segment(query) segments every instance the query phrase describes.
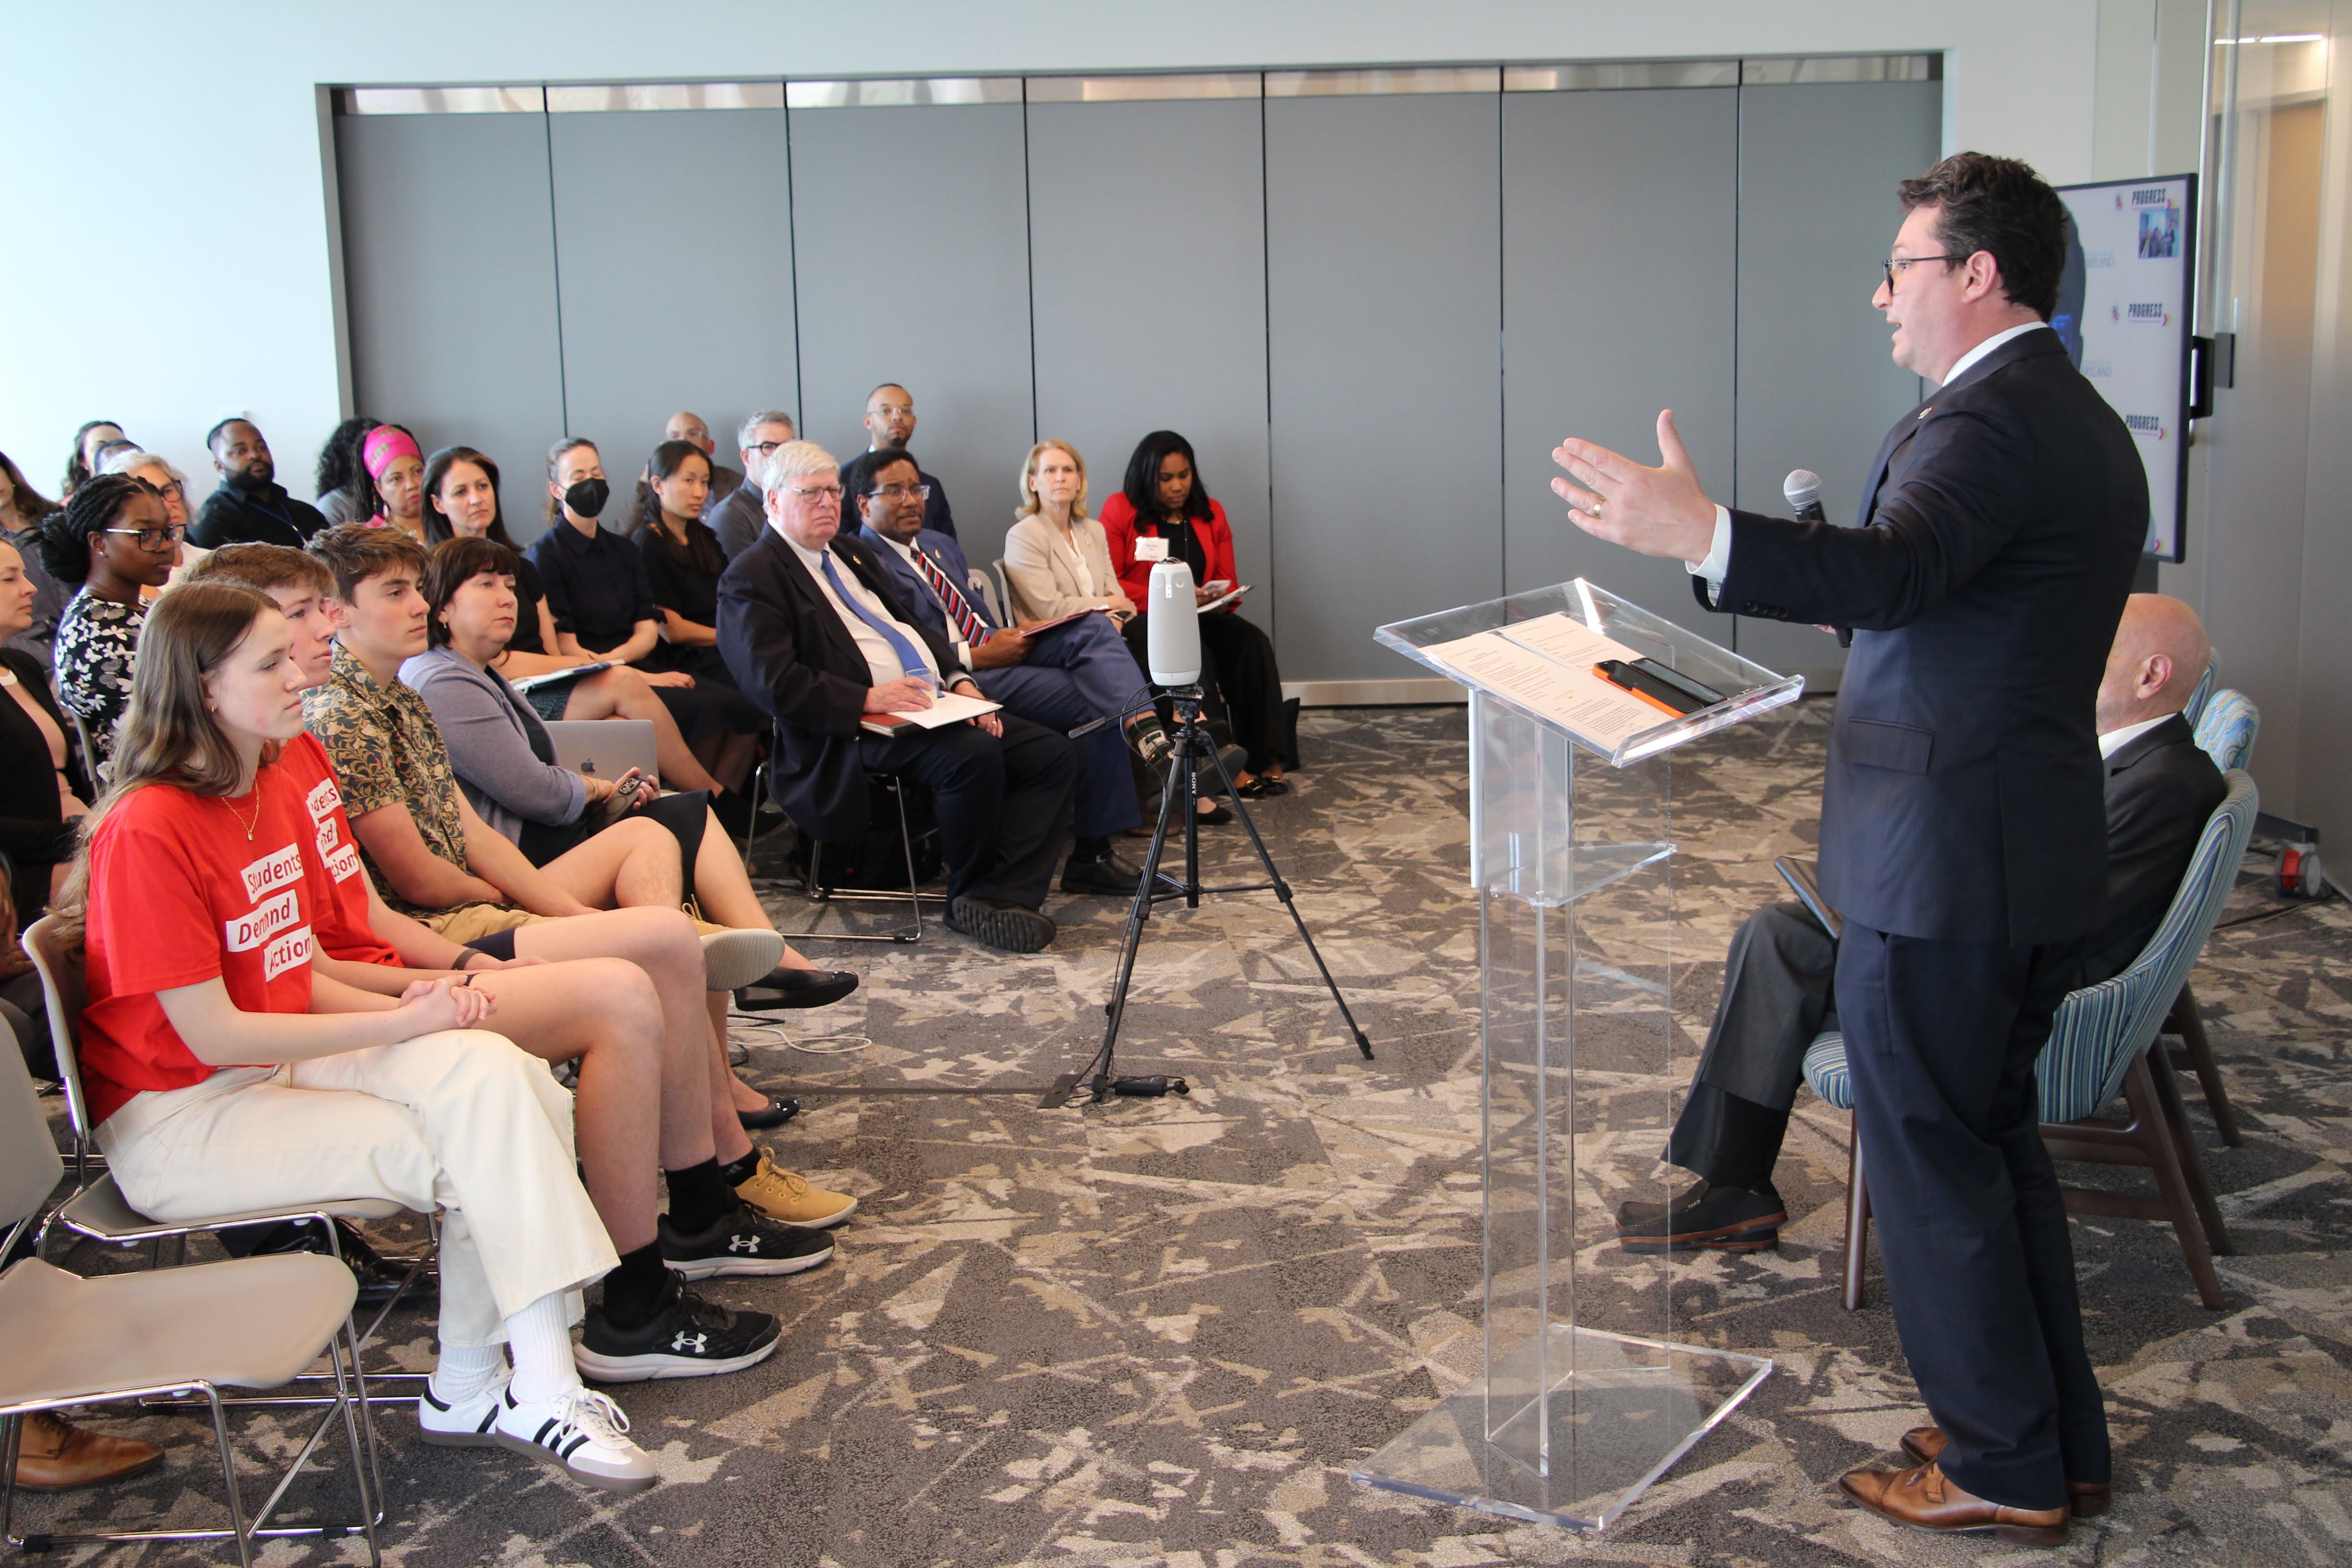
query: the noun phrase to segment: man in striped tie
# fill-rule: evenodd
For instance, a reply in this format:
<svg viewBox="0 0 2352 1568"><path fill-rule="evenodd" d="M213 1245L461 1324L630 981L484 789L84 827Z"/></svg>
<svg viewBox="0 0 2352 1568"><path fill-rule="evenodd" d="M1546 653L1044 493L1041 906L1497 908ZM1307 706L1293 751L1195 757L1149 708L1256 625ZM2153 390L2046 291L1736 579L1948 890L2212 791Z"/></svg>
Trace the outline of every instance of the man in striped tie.
<svg viewBox="0 0 2352 1568"><path fill-rule="evenodd" d="M923 526L926 499L920 471L904 449L884 448L864 454L843 469L845 521L854 515L863 521L862 533L906 604L930 631L950 644L986 695L1020 717L1073 736L1080 769L1074 795L1073 849L1061 878L1064 892L1132 896L1140 870L1116 857L1111 837L1141 821L1126 746L1132 743L1148 759L1165 750L1164 731L1149 706L1131 723L1119 718L1146 696L1146 680L1118 629L1106 616L1093 615L1036 635L1001 626L970 592L971 570L957 541Z"/></svg>

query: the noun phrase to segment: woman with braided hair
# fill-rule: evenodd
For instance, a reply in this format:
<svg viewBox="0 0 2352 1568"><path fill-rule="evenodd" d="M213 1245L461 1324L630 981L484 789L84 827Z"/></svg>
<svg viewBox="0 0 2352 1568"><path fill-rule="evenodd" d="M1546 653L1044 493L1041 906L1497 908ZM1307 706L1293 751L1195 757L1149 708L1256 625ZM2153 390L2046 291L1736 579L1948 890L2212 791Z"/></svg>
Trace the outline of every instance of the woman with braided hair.
<svg viewBox="0 0 2352 1568"><path fill-rule="evenodd" d="M172 572L184 529L173 524L162 497L147 482L125 474L103 474L85 479L64 509L44 520L39 542L44 564L58 583L80 586L59 617L55 650L55 675L61 703L87 728L93 753L89 763L103 776L110 762L114 733L129 704L138 637L145 614L141 590L163 587Z"/></svg>

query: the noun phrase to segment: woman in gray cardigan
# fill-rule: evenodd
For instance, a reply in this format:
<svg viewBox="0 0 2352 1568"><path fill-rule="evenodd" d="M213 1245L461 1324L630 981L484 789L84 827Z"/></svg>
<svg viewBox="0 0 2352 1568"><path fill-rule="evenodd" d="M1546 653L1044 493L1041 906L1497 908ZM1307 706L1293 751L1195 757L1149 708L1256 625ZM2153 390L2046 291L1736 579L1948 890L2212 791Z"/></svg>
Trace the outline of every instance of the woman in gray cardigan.
<svg viewBox="0 0 2352 1568"><path fill-rule="evenodd" d="M619 782L584 777L558 764L548 731L530 706L491 665L513 629L515 555L495 541L460 538L443 542L432 551L424 585L428 606L429 651L404 661L400 678L422 697L440 730L461 788L478 816L538 864L552 858L635 810L659 822L678 839L688 895L720 925L771 924L702 792L665 795L647 779L634 805L616 813L610 808ZM804 1007L836 1000L856 987L855 974L817 970L788 945L782 962L746 1005Z"/></svg>

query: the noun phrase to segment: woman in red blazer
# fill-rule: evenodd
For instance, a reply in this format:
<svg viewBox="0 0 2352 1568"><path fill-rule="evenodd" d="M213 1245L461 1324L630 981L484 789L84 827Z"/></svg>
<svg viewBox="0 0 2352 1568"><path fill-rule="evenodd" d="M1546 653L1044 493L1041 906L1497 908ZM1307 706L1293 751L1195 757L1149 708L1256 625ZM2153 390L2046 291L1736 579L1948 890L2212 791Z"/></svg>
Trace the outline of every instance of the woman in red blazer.
<svg viewBox="0 0 2352 1568"><path fill-rule="evenodd" d="M1190 442L1174 431L1160 430L1142 438L1128 465L1122 493L1108 497L1098 514L1124 593L1138 605L1147 605L1150 567L1159 559L1184 560L1192 568L1198 604L1218 597L1238 581L1231 528L1223 507L1205 492ZM1288 793L1283 773L1297 764L1296 710L1284 698L1274 650L1267 634L1239 616L1236 605L1201 616L1204 685L1214 684L1227 711L1235 742L1247 752L1244 769L1235 778L1236 792L1248 799ZM1146 615L1139 615L1124 629L1139 664L1146 663Z"/></svg>

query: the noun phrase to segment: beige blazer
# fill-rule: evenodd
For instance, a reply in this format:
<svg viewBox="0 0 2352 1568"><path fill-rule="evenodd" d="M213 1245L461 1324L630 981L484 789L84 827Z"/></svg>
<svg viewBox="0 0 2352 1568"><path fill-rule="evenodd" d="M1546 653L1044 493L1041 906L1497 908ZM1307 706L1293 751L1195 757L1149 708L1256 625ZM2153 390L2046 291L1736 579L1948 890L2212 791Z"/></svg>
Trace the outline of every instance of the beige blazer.
<svg viewBox="0 0 2352 1568"><path fill-rule="evenodd" d="M1111 564L1107 536L1100 522L1091 518L1078 520L1071 530L1091 582L1092 592L1080 581L1078 563L1053 524L1038 514L1018 519L1004 541L1004 567L1015 619L1022 621L1047 619L1082 610L1105 607L1122 591Z"/></svg>

